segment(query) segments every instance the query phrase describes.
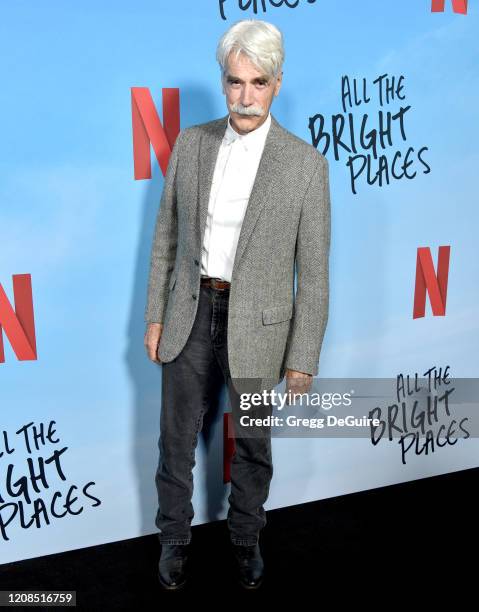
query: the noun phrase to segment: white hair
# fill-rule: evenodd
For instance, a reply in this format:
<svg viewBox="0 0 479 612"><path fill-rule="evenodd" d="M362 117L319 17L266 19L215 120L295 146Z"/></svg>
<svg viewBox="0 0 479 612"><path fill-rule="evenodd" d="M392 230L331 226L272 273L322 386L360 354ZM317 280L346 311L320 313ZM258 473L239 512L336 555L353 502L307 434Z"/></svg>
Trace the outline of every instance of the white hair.
<svg viewBox="0 0 479 612"><path fill-rule="evenodd" d="M217 46L216 57L221 69L222 78L228 67L228 58L231 52L236 53L236 58L243 52L250 60L270 77L275 77L280 73L285 56L282 34L278 28L272 24L262 20L248 19L236 22L222 36Z"/></svg>

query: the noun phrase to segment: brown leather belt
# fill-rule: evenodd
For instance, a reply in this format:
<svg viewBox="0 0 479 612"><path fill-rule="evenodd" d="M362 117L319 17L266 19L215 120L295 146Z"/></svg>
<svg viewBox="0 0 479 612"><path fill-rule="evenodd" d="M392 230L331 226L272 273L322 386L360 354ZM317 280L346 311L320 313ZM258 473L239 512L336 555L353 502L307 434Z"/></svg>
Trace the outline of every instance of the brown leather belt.
<svg viewBox="0 0 479 612"><path fill-rule="evenodd" d="M223 290L230 289L230 282L217 278L205 276L201 276L201 286L206 286L214 289L218 289Z"/></svg>

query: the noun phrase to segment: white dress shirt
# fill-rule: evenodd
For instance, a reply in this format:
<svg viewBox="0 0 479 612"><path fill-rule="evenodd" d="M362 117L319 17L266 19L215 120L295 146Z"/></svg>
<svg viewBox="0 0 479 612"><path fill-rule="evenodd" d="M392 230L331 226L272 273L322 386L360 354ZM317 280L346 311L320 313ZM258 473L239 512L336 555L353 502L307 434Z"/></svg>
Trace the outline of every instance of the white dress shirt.
<svg viewBox="0 0 479 612"><path fill-rule="evenodd" d="M271 124L271 116L268 112L268 116L261 126L243 136L232 128L229 116L226 129L217 157L210 195L201 258L201 274L230 281L239 235L268 132Z"/></svg>

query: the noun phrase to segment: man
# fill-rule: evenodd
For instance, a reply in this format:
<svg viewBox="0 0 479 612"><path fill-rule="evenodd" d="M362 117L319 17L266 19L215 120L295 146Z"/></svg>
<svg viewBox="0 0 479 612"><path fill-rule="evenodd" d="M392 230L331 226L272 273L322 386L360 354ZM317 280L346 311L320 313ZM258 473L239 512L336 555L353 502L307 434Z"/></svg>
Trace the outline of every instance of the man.
<svg viewBox="0 0 479 612"><path fill-rule="evenodd" d="M176 590L185 584L193 511L191 502L196 445L204 414L214 402L221 384L227 383L233 409L237 408L241 381L258 381L258 389L271 388L286 376L289 391L306 392L318 370L318 361L328 315L328 265L330 232L328 161L312 146L281 127L269 109L282 84L283 38L277 27L260 20L242 20L231 27L220 39L216 52L229 114L223 118L180 130L170 158L153 240L147 302L145 344L150 360L162 364L162 404L159 441L160 459L156 475L159 503L156 521L162 546L158 577L163 587ZM257 588L263 579L264 565L259 546L259 533L266 523L264 506L273 472L270 431L258 436L236 437L231 467L231 489L227 522L239 579L244 588ZM296 264L297 290L294 296L294 271Z"/></svg>

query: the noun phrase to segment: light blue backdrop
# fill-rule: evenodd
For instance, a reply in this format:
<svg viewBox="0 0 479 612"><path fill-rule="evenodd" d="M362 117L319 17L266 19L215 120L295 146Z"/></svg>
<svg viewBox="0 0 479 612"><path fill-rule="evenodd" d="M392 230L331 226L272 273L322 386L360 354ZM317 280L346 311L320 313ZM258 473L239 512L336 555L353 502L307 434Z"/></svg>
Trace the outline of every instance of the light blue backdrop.
<svg viewBox="0 0 479 612"><path fill-rule="evenodd" d="M146 0L69 3L51 0L40 3L31 0L4 5L0 25L2 149L0 172L0 282L13 304L12 275L26 273L32 276L38 360L18 362L5 335L5 363L0 364L1 430L12 434L25 423L55 420L64 453L65 482L55 477L41 498L94 481L90 492L102 501L98 507L82 495L83 512L23 530L16 518L8 528L9 541L0 538L0 563L155 533L156 492L154 484L159 426L161 369L146 360L143 344L146 283L152 234L164 179L153 155L153 180L133 181L130 88L149 87L161 116L161 88L180 87L181 127L223 116L227 111L215 59L216 40L236 19L255 17L252 11L240 11L234 2L225 3L227 22L221 19L217 2L160 2ZM337 162L329 151L332 209L330 316L321 357L321 377L393 377L400 372L423 372L433 365L450 365L452 376L477 376L478 304L477 182L478 154L478 10L471 2L467 16L454 14L448 1L444 13L431 14L429 0L384 3L379 0L319 0L312 5L301 1L296 9L272 8L255 16L275 23L284 32L286 51L283 87L271 110L280 123L309 142L308 117L320 112L328 117L341 111L340 80L343 75L371 80L384 73L405 76L404 89L410 109L406 121L408 141L397 148L426 146L431 172L379 188L360 182L357 195L352 195L344 156ZM471 439L401 465L395 444L372 446L368 439L274 439L273 446L275 473L267 510L477 466L478 445ZM446 317L433 317L428 303L425 319L411 319L417 246L430 246L435 262L439 245L452 245ZM222 484L222 430L218 421L209 453L199 446L195 474L195 524L226 517L228 487ZM0 495L11 501L4 488L7 456L0 457ZM20 475L25 473L25 457L19 447L12 457Z"/></svg>

